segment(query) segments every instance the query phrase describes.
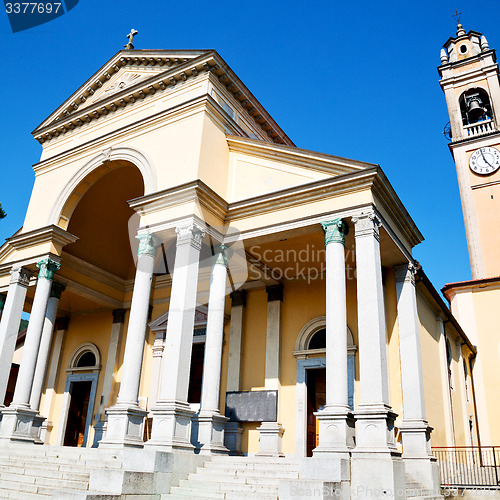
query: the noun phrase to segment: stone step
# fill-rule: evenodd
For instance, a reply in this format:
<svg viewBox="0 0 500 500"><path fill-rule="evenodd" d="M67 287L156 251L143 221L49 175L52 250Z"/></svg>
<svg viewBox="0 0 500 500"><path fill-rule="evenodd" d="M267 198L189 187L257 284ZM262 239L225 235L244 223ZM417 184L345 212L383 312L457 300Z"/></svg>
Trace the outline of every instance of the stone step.
<svg viewBox="0 0 500 500"><path fill-rule="evenodd" d="M294 464L266 463L238 463L236 464L220 462L209 462L204 465L207 470L227 470L250 471L298 471L298 466Z"/></svg>
<svg viewBox="0 0 500 500"><path fill-rule="evenodd" d="M16 498L16 497L24 499L25 495L31 494L32 495L37 495L49 497L51 495L51 491L42 485L39 485L34 483L24 483L16 482L8 480L0 479L0 489L3 493L8 492L9 495L8 498Z"/></svg>
<svg viewBox="0 0 500 500"><path fill-rule="evenodd" d="M89 482L87 477L83 480L74 480L58 478L53 478L36 475L26 475L21 473L19 474L2 472L0 475L0 482L5 483L10 483L14 485L24 485L34 487L41 486L55 488L66 488L87 490ZM31 491L30 489L25 491Z"/></svg>
<svg viewBox="0 0 500 500"><path fill-rule="evenodd" d="M233 469L229 467L222 467L217 469L198 467L196 470L196 474L207 476L227 477L229 476L238 478L241 477L264 477L272 479L298 479L299 475L299 471L295 470L269 470L265 469L261 470L251 469Z"/></svg>
<svg viewBox="0 0 500 500"><path fill-rule="evenodd" d="M181 499L185 500L187 498L199 500L225 499L228 500L277 500L278 498L277 494L271 494L253 493L245 494L241 492L209 492L204 490L201 495L198 489L174 487L169 495L165 496L165 499Z"/></svg>
<svg viewBox="0 0 500 500"><path fill-rule="evenodd" d="M179 487L183 488L194 489L205 492L207 491L236 492L249 493L277 494L278 490L278 485L259 485L240 483L236 483L226 482L222 483L212 482L208 482L201 480L194 480L190 479L180 481Z"/></svg>
<svg viewBox="0 0 500 500"><path fill-rule="evenodd" d="M276 478L271 476L251 475L253 474L245 475L234 475L212 474L206 471L202 471L198 473L189 474L187 480L203 481L209 483L215 482L216 483L252 484L257 485L277 485L280 479L287 479L285 478Z"/></svg>
<svg viewBox="0 0 500 500"><path fill-rule="evenodd" d="M81 468L78 468L78 472L47 468L42 466L38 467L22 467L10 465L0 465L0 478L2 474L14 474L28 476L32 476L79 481L89 481L89 473L81 473Z"/></svg>

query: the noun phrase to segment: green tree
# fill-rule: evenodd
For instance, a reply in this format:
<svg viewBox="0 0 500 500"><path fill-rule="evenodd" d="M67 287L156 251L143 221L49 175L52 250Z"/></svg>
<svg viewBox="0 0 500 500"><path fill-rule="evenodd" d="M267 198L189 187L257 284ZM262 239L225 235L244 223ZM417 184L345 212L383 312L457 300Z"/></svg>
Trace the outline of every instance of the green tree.
<svg viewBox="0 0 500 500"><path fill-rule="evenodd" d="M20 323L19 332L20 332L26 329L28 326L29 321L25 319L21 319Z"/></svg>
<svg viewBox="0 0 500 500"><path fill-rule="evenodd" d="M3 209L1 203L0 204L0 219L1 219L5 218L7 214L6 213Z"/></svg>

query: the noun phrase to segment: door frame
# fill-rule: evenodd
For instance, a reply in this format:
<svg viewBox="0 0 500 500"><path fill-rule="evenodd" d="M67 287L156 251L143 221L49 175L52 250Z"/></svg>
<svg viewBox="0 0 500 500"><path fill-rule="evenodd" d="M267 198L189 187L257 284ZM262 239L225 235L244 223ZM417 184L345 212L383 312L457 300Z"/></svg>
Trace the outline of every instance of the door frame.
<svg viewBox="0 0 500 500"><path fill-rule="evenodd" d="M74 382L91 382L91 389L85 425L85 432L82 447L86 447L94 409L98 378L99 374L96 372L93 373L79 374L68 374L67 376L63 399L61 414L59 431L56 445L64 446L64 441L67 425L70 404L71 402L71 389Z"/></svg>

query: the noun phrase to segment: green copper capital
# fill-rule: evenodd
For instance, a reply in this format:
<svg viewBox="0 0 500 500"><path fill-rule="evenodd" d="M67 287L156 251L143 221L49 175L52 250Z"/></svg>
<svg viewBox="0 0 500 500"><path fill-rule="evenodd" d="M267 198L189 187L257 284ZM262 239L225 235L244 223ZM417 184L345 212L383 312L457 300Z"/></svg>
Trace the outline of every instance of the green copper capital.
<svg viewBox="0 0 500 500"><path fill-rule="evenodd" d="M42 278L46 279L50 281L52 280L56 271L60 269L60 263L59 263L48 258L37 263L37 267L39 268L38 279Z"/></svg>
<svg viewBox="0 0 500 500"><path fill-rule="evenodd" d="M224 265L222 266L228 267L229 261L228 251L226 246L222 244L221 244L217 253L216 256L215 264Z"/></svg>
<svg viewBox="0 0 500 500"><path fill-rule="evenodd" d="M321 225L325 234L325 248L331 242L340 243L345 246L345 237L349 231L349 227L341 218L323 222L322 221Z"/></svg>
<svg viewBox="0 0 500 500"><path fill-rule="evenodd" d="M135 237L139 240L138 256L145 255L149 255L154 258L156 257L157 249L160 244L160 242L157 237L150 233L144 233Z"/></svg>
<svg viewBox="0 0 500 500"><path fill-rule="evenodd" d="M64 284L54 281L52 284L50 292L50 297L60 299L61 297L62 292L64 291L66 287Z"/></svg>

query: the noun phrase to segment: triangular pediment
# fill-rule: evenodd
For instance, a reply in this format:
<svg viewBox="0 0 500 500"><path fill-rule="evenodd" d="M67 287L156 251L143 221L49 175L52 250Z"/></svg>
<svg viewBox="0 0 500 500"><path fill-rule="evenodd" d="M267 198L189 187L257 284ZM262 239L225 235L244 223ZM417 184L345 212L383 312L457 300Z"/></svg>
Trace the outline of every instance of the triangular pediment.
<svg viewBox="0 0 500 500"><path fill-rule="evenodd" d="M93 108L95 113L95 106L101 102L105 104L114 96L120 95L139 87L143 83L181 67L188 65L192 61L202 58L215 52L208 50L180 50L176 51L160 50L124 50L119 52L101 68L33 131L34 135L44 130L55 127L56 129L74 118ZM97 112L102 113L102 108Z"/></svg>

